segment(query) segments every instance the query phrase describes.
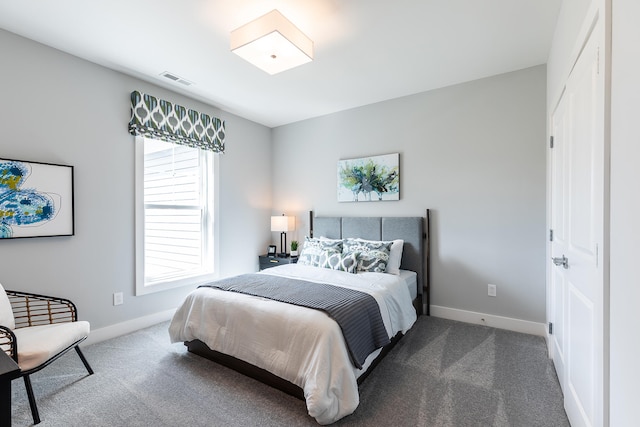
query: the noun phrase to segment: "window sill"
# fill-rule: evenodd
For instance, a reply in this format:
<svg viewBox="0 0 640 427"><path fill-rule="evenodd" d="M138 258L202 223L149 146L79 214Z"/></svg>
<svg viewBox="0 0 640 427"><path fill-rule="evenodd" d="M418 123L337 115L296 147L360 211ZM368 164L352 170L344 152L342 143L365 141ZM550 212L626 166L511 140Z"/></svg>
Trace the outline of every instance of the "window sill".
<svg viewBox="0 0 640 427"><path fill-rule="evenodd" d="M200 285L217 279L217 275L213 273L205 274L192 276L178 279L154 282L150 284L142 284L136 283L136 296L145 295L188 286L196 287Z"/></svg>

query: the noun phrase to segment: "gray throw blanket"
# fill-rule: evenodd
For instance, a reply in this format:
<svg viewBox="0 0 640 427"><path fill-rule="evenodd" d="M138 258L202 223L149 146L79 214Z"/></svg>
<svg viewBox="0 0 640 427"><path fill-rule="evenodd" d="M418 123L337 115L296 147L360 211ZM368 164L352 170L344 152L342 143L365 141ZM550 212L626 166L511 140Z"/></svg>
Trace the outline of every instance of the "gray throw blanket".
<svg viewBox="0 0 640 427"><path fill-rule="evenodd" d="M377 302L372 296L366 293L333 285L316 283L307 281L263 274L245 274L204 284L199 287L209 287L256 296L300 306L322 310L338 323L342 331L351 360L355 367L361 369L366 357L375 350L388 344L390 340L385 329Z"/></svg>

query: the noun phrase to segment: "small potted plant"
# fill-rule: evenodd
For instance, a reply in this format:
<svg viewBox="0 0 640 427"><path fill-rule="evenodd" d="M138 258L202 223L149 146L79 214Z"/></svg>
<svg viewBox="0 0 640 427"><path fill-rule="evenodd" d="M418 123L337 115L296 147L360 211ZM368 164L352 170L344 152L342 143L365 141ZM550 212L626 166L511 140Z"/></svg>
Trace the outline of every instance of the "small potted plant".
<svg viewBox="0 0 640 427"><path fill-rule="evenodd" d="M291 256L293 257L297 257L298 255L298 241L294 240L292 240L291 243Z"/></svg>

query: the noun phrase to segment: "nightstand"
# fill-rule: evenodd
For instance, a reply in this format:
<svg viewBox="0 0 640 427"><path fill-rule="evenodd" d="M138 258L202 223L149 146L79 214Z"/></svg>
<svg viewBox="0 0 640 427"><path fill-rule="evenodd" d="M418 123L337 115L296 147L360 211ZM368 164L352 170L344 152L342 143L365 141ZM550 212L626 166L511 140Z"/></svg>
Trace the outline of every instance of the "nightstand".
<svg viewBox="0 0 640 427"><path fill-rule="evenodd" d="M266 255L259 255L259 267L261 271L267 268L274 267L280 265L297 263L299 257L289 257L291 256L283 257L270 257Z"/></svg>

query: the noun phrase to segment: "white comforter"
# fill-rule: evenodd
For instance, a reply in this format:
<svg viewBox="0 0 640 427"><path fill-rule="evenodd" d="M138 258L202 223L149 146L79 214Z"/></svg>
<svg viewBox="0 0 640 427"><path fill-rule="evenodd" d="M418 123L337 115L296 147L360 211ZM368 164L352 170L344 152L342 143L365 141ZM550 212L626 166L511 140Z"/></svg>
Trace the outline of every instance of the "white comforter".
<svg viewBox="0 0 640 427"><path fill-rule="evenodd" d="M321 424L330 424L353 412L359 404L357 378L381 351L377 350L368 357L362 371L355 368L351 363L339 325L323 312L257 297L209 288L199 288L188 295L173 317L169 330L171 342L180 342L199 339L212 349L230 355L266 370L297 385L303 389L309 414ZM417 319L406 285L394 275L382 273L367 273L353 274L321 268L290 264L264 270L261 274L277 275L343 286L368 293L377 300L385 326L390 338L401 332L406 332Z"/></svg>

